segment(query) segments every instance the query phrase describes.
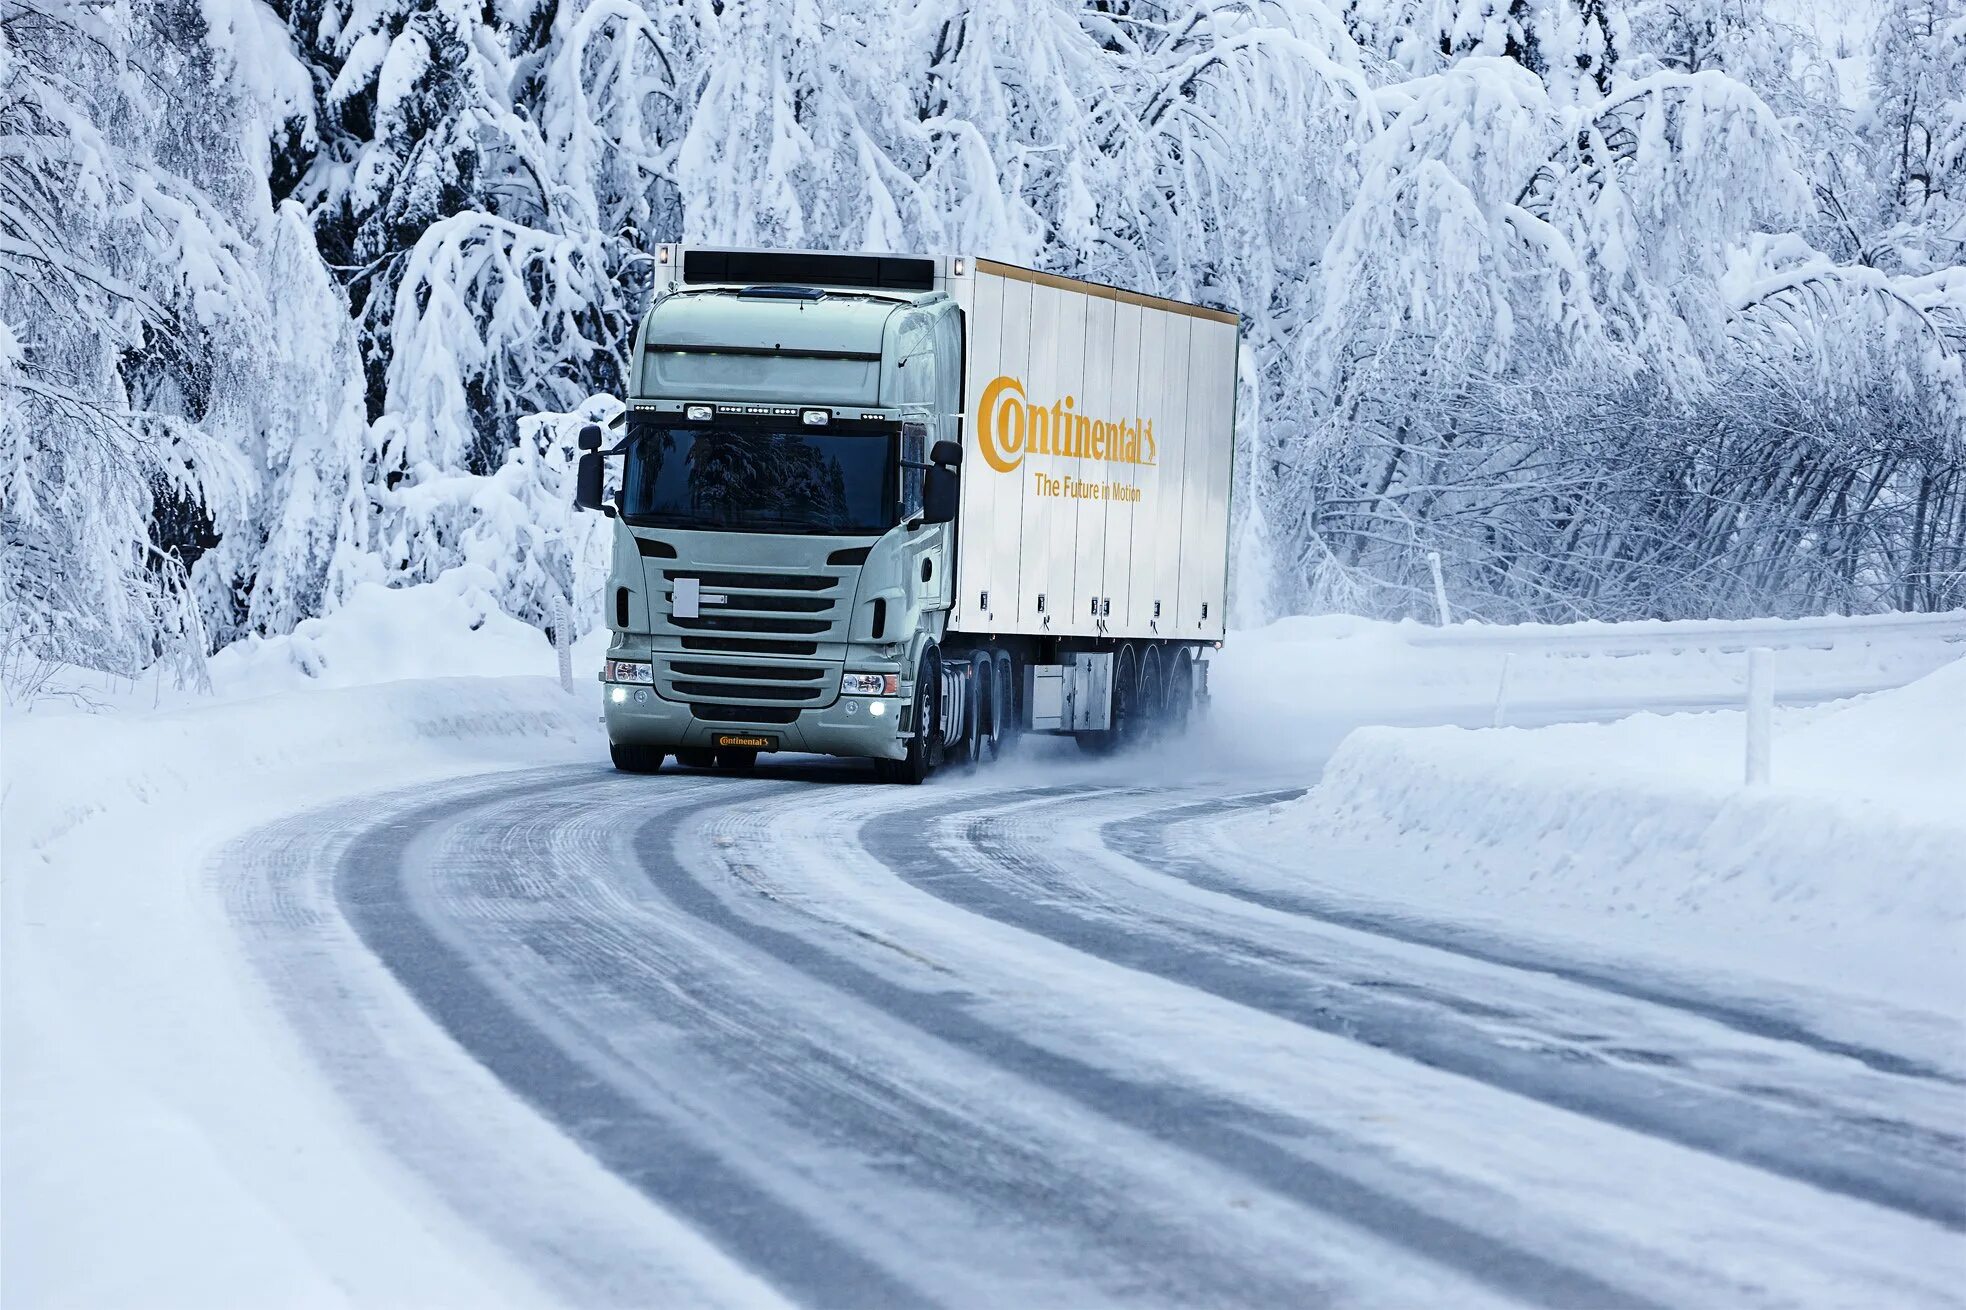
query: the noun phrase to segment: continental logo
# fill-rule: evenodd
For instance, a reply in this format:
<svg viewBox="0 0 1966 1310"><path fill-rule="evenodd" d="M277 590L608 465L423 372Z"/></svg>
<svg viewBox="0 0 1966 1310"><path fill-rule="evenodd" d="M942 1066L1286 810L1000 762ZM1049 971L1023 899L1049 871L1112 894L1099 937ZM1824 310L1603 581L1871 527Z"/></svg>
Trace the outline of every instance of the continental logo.
<svg viewBox="0 0 1966 1310"><path fill-rule="evenodd" d="M983 389L979 411L979 445L984 459L996 472L1015 472L1027 454L1149 466L1158 462L1152 419L1099 418L1075 411L1075 398L1069 395L1046 407L1027 401L1022 379L999 375Z"/></svg>

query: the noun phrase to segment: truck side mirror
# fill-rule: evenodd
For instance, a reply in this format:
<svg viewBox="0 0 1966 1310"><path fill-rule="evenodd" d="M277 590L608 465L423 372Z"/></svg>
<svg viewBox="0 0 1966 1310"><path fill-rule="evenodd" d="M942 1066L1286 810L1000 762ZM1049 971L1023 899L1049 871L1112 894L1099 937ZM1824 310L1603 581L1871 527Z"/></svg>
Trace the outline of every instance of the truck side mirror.
<svg viewBox="0 0 1966 1310"><path fill-rule="evenodd" d="M603 441L603 434L601 428L593 423L583 426L578 435L578 448L585 453L599 450Z"/></svg>
<svg viewBox="0 0 1966 1310"><path fill-rule="evenodd" d="M603 510L604 480L603 455L596 449L589 448L579 459L576 472L575 507L581 510ZM598 429L590 428L586 431L594 432L598 438ZM581 441L585 444L586 433L582 433Z"/></svg>
<svg viewBox="0 0 1966 1310"><path fill-rule="evenodd" d="M944 439L934 443L929 456L930 463L952 469L959 467L962 461L962 448L959 443Z"/></svg>
<svg viewBox="0 0 1966 1310"><path fill-rule="evenodd" d="M937 465L925 470L923 476L923 506L922 521L929 524L948 523L956 519L959 487L958 475L953 469Z"/></svg>

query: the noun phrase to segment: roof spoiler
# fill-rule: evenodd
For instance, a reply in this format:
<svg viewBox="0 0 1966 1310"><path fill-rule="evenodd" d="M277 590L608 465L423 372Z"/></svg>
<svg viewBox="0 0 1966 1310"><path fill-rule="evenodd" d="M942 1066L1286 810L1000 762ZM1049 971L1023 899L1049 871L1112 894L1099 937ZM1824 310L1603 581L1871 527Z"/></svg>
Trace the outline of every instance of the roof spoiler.
<svg viewBox="0 0 1966 1310"><path fill-rule="evenodd" d="M935 289L935 260L909 256L772 251L686 249L682 256L682 283L687 284L719 283L762 284L802 288L855 288L926 292Z"/></svg>

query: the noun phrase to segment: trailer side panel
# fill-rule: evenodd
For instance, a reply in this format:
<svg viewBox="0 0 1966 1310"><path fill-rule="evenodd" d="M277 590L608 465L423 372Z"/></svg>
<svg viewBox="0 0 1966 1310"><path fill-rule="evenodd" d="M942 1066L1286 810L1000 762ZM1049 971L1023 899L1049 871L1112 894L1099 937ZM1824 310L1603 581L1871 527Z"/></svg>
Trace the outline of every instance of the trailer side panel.
<svg viewBox="0 0 1966 1310"><path fill-rule="evenodd" d="M1050 636L1217 639L1223 632L1237 340L1235 320L1225 314L979 260L957 295L967 314L965 441L956 630Z"/></svg>

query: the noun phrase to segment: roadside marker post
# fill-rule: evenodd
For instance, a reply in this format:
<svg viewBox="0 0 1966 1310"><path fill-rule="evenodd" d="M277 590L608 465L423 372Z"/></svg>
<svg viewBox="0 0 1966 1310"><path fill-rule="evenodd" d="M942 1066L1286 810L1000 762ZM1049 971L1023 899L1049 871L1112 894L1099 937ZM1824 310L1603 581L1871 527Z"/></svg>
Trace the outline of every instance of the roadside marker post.
<svg viewBox="0 0 1966 1310"><path fill-rule="evenodd" d="M570 605L566 596L555 587L553 599L553 628L559 680L563 691L573 692L571 648L572 642Z"/></svg>
<svg viewBox="0 0 1966 1310"><path fill-rule="evenodd" d="M1745 754L1745 783L1749 786L1766 786L1770 779L1773 694L1771 667L1773 651L1765 647L1753 647L1748 652Z"/></svg>

